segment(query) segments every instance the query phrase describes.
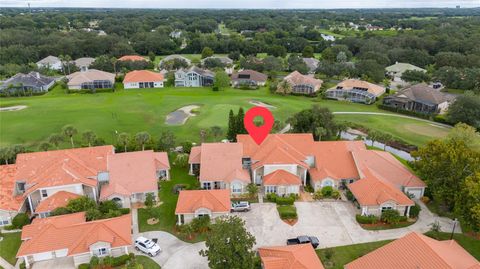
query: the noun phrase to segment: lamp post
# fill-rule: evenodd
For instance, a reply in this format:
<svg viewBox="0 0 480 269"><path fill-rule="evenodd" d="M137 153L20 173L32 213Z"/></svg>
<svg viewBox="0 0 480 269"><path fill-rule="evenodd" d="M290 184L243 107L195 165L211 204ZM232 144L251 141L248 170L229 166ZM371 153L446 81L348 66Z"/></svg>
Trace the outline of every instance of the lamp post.
<svg viewBox="0 0 480 269"><path fill-rule="evenodd" d="M453 227L450 239L451 240L453 239L454 233L456 226L456 225L458 221L456 217L453 221Z"/></svg>

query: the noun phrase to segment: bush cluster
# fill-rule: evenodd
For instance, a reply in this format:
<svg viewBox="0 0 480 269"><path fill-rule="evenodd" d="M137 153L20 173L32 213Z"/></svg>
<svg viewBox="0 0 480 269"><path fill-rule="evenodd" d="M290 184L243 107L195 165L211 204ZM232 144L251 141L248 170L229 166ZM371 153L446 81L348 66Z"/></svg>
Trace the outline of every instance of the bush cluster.
<svg viewBox="0 0 480 269"><path fill-rule="evenodd" d="M294 206L278 206L277 209L279 213L281 219L295 219L297 218L297 214L296 209Z"/></svg>
<svg viewBox="0 0 480 269"><path fill-rule="evenodd" d="M397 210L389 209L388 210L384 210L381 215L380 219L384 222L388 224L398 224L399 222L403 222L407 220L407 217L405 216L400 216L399 212Z"/></svg>
<svg viewBox="0 0 480 269"><path fill-rule="evenodd" d="M115 268L126 264L129 262L134 260L135 256L133 253L129 253L131 254L127 254L116 257L109 256L102 258L101 259L95 256L92 257L89 263L81 264L79 265L78 269L97 269L110 268L114 267Z"/></svg>
<svg viewBox="0 0 480 269"><path fill-rule="evenodd" d="M25 213L18 213L12 220L12 225L14 228L15 229L20 229L24 226L30 224L30 220L27 214Z"/></svg>
<svg viewBox="0 0 480 269"><path fill-rule="evenodd" d="M321 189L315 192L313 196L314 199L319 200L325 198L329 198L338 199L340 196L340 192L332 187L333 186L326 186Z"/></svg>
<svg viewBox="0 0 480 269"><path fill-rule="evenodd" d="M421 113L413 111L406 110L398 108L392 107L382 104L377 104L377 107L380 109L394 112L407 115L429 120L432 119L432 114Z"/></svg>
<svg viewBox="0 0 480 269"><path fill-rule="evenodd" d="M416 202L415 205L410 208L409 215L410 218L416 218L418 217L421 210L421 208Z"/></svg>
<svg viewBox="0 0 480 269"><path fill-rule="evenodd" d="M374 224L378 223L379 218L377 216L373 215L369 215L365 216L357 214L356 217L357 222L361 224Z"/></svg>
<svg viewBox="0 0 480 269"><path fill-rule="evenodd" d="M269 193L266 198L267 198L268 201L276 203L278 205L293 205L297 197L297 195L293 194L291 194L287 196L282 197L277 195L274 193Z"/></svg>

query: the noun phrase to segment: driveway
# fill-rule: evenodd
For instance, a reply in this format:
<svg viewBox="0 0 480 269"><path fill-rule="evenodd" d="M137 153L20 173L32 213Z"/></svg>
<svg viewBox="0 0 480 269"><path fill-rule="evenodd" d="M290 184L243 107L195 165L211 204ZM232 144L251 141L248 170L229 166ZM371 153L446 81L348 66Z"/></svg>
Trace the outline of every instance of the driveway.
<svg viewBox="0 0 480 269"><path fill-rule="evenodd" d="M331 247L398 238L403 236L410 232L415 231L422 233L429 231L429 224L439 219L443 231L449 232L452 228L452 221L448 219L439 217L432 214L422 203L422 210L418 221L414 224L408 227L403 228L379 231L369 231L362 229L355 219L355 210L353 206L350 202L296 202L295 205L297 209L298 217L298 222L293 226L288 225L281 220L278 215L275 204L270 203L252 204L252 210L247 213L235 213L246 221L247 230L256 237L256 247L263 246L285 245L287 238L294 237L301 235L310 235L317 236L320 241L320 248Z"/></svg>

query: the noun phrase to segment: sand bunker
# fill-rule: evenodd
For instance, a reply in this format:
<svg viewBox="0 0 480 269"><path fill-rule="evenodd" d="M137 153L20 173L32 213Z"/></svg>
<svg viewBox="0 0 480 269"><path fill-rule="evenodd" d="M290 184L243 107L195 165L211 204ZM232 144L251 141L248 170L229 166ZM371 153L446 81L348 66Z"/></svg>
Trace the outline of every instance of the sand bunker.
<svg viewBox="0 0 480 269"><path fill-rule="evenodd" d="M17 106L1 107L0 106L0 111L16 111L21 110L27 108L27 106L23 105L19 105Z"/></svg>
<svg viewBox="0 0 480 269"><path fill-rule="evenodd" d="M257 106L268 108L275 109L276 107L262 102L260 101L252 100L248 102L251 104Z"/></svg>
<svg viewBox="0 0 480 269"><path fill-rule="evenodd" d="M189 105L178 109L173 112L169 113L166 117L166 119L165 123L169 125L183 125L188 119L189 118L194 116L197 114L192 113L192 110L199 108L199 106L195 105Z"/></svg>

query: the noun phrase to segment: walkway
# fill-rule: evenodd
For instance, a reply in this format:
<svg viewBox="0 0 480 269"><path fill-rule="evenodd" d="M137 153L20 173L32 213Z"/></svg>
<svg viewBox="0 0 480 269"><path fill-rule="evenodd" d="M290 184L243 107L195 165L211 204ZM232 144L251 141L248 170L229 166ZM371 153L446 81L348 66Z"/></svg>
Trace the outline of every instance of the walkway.
<svg viewBox="0 0 480 269"><path fill-rule="evenodd" d="M3 267L5 269L15 269L15 267L13 266L3 258L1 256L0 259L0 267Z"/></svg>

